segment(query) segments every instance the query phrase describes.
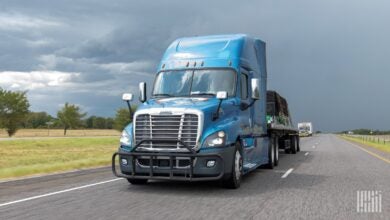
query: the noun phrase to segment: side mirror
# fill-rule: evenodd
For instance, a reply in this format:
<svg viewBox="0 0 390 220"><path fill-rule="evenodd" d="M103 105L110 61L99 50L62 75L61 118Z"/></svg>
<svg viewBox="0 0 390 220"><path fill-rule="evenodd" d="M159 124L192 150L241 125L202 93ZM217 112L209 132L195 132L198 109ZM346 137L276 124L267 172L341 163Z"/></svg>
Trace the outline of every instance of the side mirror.
<svg viewBox="0 0 390 220"><path fill-rule="evenodd" d="M146 89L146 84L145 82L141 82L139 85L140 96L139 97L139 101L143 103L147 100Z"/></svg>
<svg viewBox="0 0 390 220"><path fill-rule="evenodd" d="M218 91L216 95L216 98L222 100L227 99L228 95L229 94L225 91Z"/></svg>
<svg viewBox="0 0 390 220"><path fill-rule="evenodd" d="M256 100L260 99L260 79L256 78L253 78L251 81L252 98L252 99Z"/></svg>
<svg viewBox="0 0 390 220"><path fill-rule="evenodd" d="M131 121L132 119L132 113L130 101L132 101L133 97L133 94L129 93L124 93L122 96L122 100L126 102L129 110L129 117Z"/></svg>
<svg viewBox="0 0 390 220"><path fill-rule="evenodd" d="M133 94L129 93L124 93L122 96L122 100L125 101L132 101L133 97Z"/></svg>

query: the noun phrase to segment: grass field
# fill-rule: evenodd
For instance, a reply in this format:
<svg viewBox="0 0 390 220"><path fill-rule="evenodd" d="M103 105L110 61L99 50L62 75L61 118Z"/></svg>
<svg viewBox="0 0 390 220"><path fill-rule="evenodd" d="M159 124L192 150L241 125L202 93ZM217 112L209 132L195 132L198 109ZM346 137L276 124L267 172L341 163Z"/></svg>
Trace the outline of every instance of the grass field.
<svg viewBox="0 0 390 220"><path fill-rule="evenodd" d="M45 129L21 129L17 131L17 133L12 137L63 137L63 129L49 129L51 130ZM76 130L68 130L66 136L69 137L94 136L119 136L120 132L116 130L112 129L78 129ZM0 129L0 138L4 138L8 137L8 135L4 129Z"/></svg>
<svg viewBox="0 0 390 220"><path fill-rule="evenodd" d="M118 137L87 137L85 138L61 138L39 139L12 140L0 141L0 178L9 178L37 174L50 173L54 172L108 165L110 164L112 154L118 149Z"/></svg>
<svg viewBox="0 0 390 220"><path fill-rule="evenodd" d="M359 143L369 146L370 146L385 152L389 152L390 154L390 138L387 134L387 136L383 135L385 136L376 135L378 136L370 136L352 135L341 135L342 138Z"/></svg>

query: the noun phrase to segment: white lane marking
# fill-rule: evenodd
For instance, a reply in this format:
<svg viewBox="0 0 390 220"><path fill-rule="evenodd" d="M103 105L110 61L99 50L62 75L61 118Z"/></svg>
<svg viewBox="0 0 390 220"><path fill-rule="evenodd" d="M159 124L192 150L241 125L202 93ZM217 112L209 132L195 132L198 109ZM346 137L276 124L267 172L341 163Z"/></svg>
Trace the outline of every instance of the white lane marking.
<svg viewBox="0 0 390 220"><path fill-rule="evenodd" d="M113 179L96 183L86 185L78 187L76 187L64 190L54 192L40 195L14 201L4 203L0 204L0 207L23 202L41 198L50 196L64 193L72 191L90 187L107 183L116 181L121 179L123 178L116 178L114 179Z"/></svg>
<svg viewBox="0 0 390 220"><path fill-rule="evenodd" d="M313 145L312 148L315 148L317 146Z"/></svg>
<svg viewBox="0 0 390 220"><path fill-rule="evenodd" d="M285 178L295 169L291 168L290 169L286 171L286 173L280 178Z"/></svg>
<svg viewBox="0 0 390 220"><path fill-rule="evenodd" d="M310 152L307 152L303 155L307 156L309 153Z"/></svg>

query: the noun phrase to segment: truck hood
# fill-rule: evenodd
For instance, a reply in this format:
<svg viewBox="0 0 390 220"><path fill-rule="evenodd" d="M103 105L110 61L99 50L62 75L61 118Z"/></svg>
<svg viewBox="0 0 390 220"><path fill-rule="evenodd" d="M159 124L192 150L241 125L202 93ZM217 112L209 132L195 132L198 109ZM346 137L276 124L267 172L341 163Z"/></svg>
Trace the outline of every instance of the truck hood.
<svg viewBox="0 0 390 220"><path fill-rule="evenodd" d="M212 118L217 109L218 104L221 101L214 97L201 98L197 97L176 97L174 98L156 99L152 99L140 105L137 110L146 110L156 108L166 108L168 112L170 108L175 108L197 110L202 111L204 115L205 126L212 125L214 124ZM223 100L220 111L220 119L219 121L225 118L233 117L235 107L234 106L239 101L235 98L228 98L227 100Z"/></svg>

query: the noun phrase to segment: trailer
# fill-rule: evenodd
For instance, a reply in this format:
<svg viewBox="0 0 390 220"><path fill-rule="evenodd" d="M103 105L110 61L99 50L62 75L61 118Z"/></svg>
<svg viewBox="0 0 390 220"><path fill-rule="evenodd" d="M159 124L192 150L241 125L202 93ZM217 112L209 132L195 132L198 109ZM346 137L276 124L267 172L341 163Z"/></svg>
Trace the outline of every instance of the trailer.
<svg viewBox="0 0 390 220"><path fill-rule="evenodd" d="M151 96L148 100L145 82L139 84L139 99L141 103L133 115L130 103L133 99L133 94L125 93L122 98L128 105L132 121L122 132L119 149L112 157L112 170L116 176L125 178L132 184L144 184L151 180L198 181L219 181L228 188L239 188L242 176L260 167L272 168L278 164L279 147L295 153L294 146L299 146L297 134L291 127L291 121L287 124L267 123L267 91L266 46L264 41L241 34L229 35L203 36L177 39L167 48L157 69L154 83L151 87ZM282 118L273 114L277 120Z"/></svg>
<svg viewBox="0 0 390 220"><path fill-rule="evenodd" d="M286 153L291 153L295 154L300 151L300 147L299 134L297 129L293 127L292 119L291 115L289 111L288 104L285 98L281 96L275 91L268 90L267 93L267 123L268 133L272 135L276 140L274 141L279 144L278 149L284 149Z"/></svg>

